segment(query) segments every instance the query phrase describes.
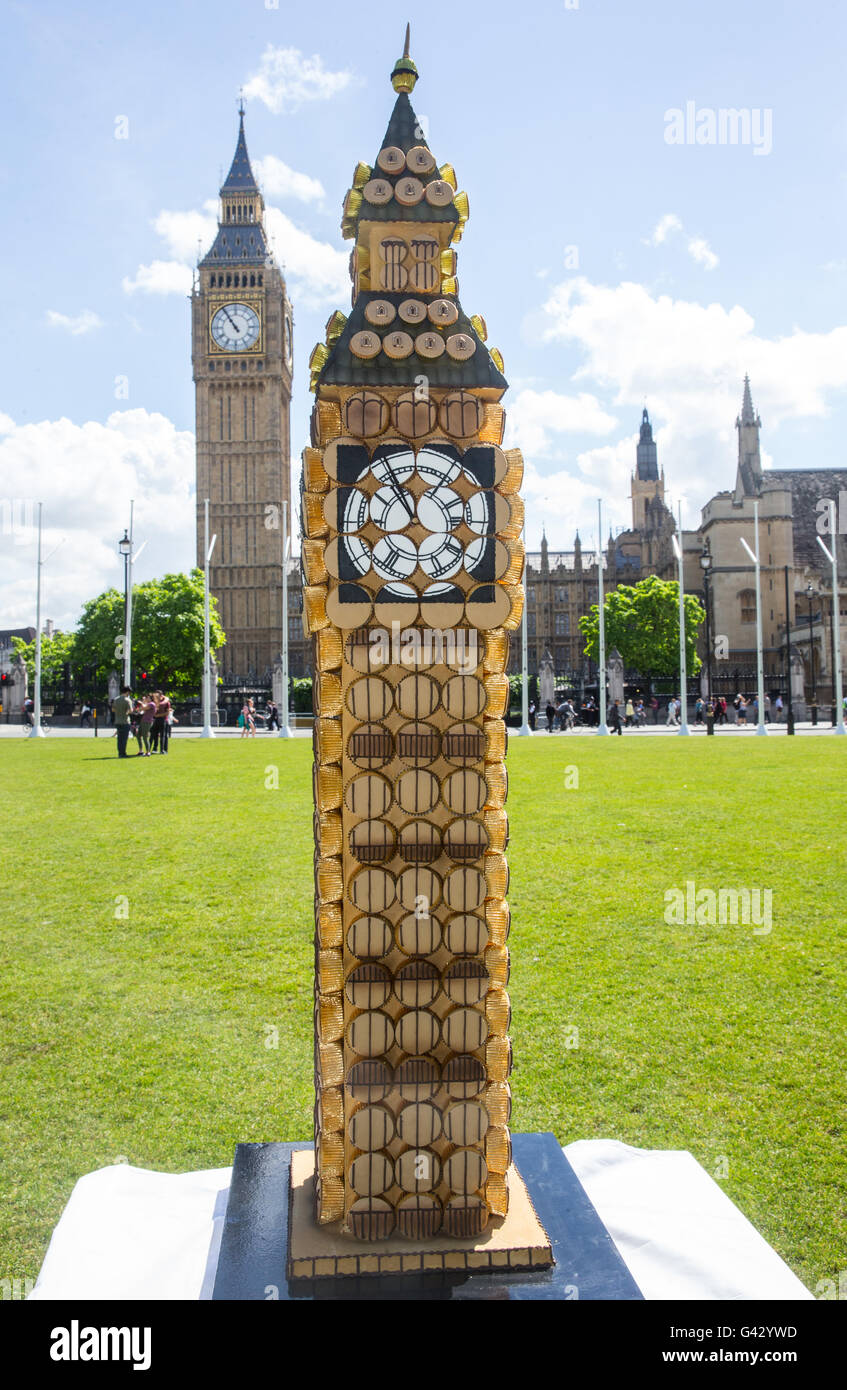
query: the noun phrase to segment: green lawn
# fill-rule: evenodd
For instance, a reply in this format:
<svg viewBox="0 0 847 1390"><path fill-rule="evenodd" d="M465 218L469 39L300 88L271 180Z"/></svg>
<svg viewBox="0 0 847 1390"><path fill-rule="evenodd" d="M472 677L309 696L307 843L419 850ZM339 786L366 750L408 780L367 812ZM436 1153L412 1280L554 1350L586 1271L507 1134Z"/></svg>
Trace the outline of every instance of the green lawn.
<svg viewBox="0 0 847 1390"><path fill-rule="evenodd" d="M514 1129L552 1129L561 1141L607 1136L641 1147L689 1149L722 1186L809 1287L846 1267L844 1169L844 910L847 833L844 745L829 739L600 739L541 735L510 745L510 771ZM176 737L169 757L117 762L111 739L0 743L5 790L2 1008L0 1277L33 1277L76 1178L123 1155L133 1164L174 1172L229 1164L236 1141L307 1138L311 1126L312 938L311 745L305 741L190 741ZM690 879L700 887L772 888L774 928L666 925L664 892ZM279 791L265 788L268 765L279 765Z"/></svg>

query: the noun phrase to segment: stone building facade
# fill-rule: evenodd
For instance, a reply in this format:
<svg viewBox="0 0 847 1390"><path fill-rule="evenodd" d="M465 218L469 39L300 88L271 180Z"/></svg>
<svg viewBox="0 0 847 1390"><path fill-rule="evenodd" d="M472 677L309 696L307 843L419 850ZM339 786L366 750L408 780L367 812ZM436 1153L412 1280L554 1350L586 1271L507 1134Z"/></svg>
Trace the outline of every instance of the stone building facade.
<svg viewBox="0 0 847 1390"><path fill-rule="evenodd" d="M264 229L264 202L248 157L242 108L235 156L220 192L219 226L213 245L197 267L192 300L192 357L196 396L197 565L204 564L204 498L210 498L210 534L218 537L210 568L210 582L227 639L218 659L226 683L270 685L271 670L282 643L282 584L284 509L287 505L289 535L297 530L296 518L291 517L290 476L290 409L293 351L293 317L284 279L269 250Z"/></svg>

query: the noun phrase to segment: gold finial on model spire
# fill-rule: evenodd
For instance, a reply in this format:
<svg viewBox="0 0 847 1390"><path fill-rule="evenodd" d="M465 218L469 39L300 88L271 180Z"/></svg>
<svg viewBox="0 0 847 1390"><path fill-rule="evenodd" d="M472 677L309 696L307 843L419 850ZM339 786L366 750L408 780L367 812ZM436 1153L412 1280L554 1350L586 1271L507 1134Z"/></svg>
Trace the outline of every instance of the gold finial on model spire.
<svg viewBox="0 0 847 1390"><path fill-rule="evenodd" d="M391 81L395 91L408 93L412 91L418 78L418 72L416 66L409 56L410 42L410 24L406 24L406 30L403 56L397 60L391 75Z"/></svg>

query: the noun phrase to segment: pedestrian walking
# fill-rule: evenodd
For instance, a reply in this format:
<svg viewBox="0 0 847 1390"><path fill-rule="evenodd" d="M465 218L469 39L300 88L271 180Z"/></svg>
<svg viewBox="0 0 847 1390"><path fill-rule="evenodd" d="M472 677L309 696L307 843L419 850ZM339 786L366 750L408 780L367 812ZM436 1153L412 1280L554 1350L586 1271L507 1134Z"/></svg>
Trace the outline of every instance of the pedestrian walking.
<svg viewBox="0 0 847 1390"><path fill-rule="evenodd" d="M634 719L635 711L632 699L628 697L625 707L625 722L627 727L632 727Z"/></svg>
<svg viewBox="0 0 847 1390"><path fill-rule="evenodd" d="M548 732L552 733L554 729L555 709L552 703L548 702L545 711L547 719Z"/></svg>
<svg viewBox="0 0 847 1390"><path fill-rule="evenodd" d="M609 714L609 725L612 733L622 736L622 724L619 700L615 700L612 705Z"/></svg>
<svg viewBox="0 0 847 1390"><path fill-rule="evenodd" d="M781 694L778 694L776 698L774 706L776 713L776 722L781 723L784 706Z"/></svg>
<svg viewBox="0 0 847 1390"><path fill-rule="evenodd" d="M253 699L249 698L243 705L241 713L242 727L241 738L249 737L255 737L256 733L255 718L255 709Z"/></svg>
<svg viewBox="0 0 847 1390"><path fill-rule="evenodd" d="M91 707L87 701L84 701L80 713L80 728L91 727Z"/></svg>
<svg viewBox="0 0 847 1390"><path fill-rule="evenodd" d="M275 702L272 699L267 706L267 725L268 731L273 728L280 729L279 715L278 708Z"/></svg>
<svg viewBox="0 0 847 1390"><path fill-rule="evenodd" d="M528 720L530 729L534 732L536 728L537 707L534 701L530 701L528 709Z"/></svg>

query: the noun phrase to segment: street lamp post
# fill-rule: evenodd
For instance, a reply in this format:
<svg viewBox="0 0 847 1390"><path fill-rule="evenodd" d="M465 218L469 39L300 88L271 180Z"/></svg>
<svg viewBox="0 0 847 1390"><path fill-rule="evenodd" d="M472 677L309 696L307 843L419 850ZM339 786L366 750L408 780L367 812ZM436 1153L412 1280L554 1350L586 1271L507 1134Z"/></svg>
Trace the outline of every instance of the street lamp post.
<svg viewBox="0 0 847 1390"><path fill-rule="evenodd" d="M712 651L710 601L710 569L712 562L708 537L704 541L704 548L700 558L700 564L703 571L706 618L706 695L707 701L712 699L712 682L711 667Z"/></svg>
<svg viewBox="0 0 847 1390"><path fill-rule="evenodd" d="M758 512L758 499L753 500L755 553L750 547L744 538L740 538L742 546L754 563L756 591L756 630L757 652L757 700L758 708L757 735L766 736L767 730L764 719L764 690L763 645L760 567L760 554Z"/></svg>
<svg viewBox="0 0 847 1390"><path fill-rule="evenodd" d="M124 560L125 572L125 611L123 657L123 683L126 687L131 684L131 656L130 647L131 643L130 574L132 550L132 538L125 527L124 536L118 541L118 549ZM132 502L131 510L130 533L132 529Z"/></svg>
<svg viewBox="0 0 847 1390"><path fill-rule="evenodd" d="M844 737L843 703L840 636L840 601L837 565L837 539L835 502L830 500L829 505L831 554L819 534L817 537L818 543L832 566L832 650L833 696L832 722L835 733Z"/></svg>
<svg viewBox="0 0 847 1390"><path fill-rule="evenodd" d="M532 731L528 722L528 637L527 592L525 592L521 624L521 706L522 710L521 725L517 736L532 736ZM524 558L524 582L526 590L526 558ZM526 531L524 523L524 546L526 539Z"/></svg>
<svg viewBox="0 0 847 1390"><path fill-rule="evenodd" d="M795 735L795 728L793 706L791 666L790 629L789 568L785 564L784 569L785 603L786 619L785 673L787 691L787 735Z"/></svg>
<svg viewBox="0 0 847 1390"><path fill-rule="evenodd" d="M204 658L202 683L203 727L200 737L214 739L215 735L211 721L211 661L210 638L210 577L209 573L211 558L216 542L216 533L209 541L209 498L204 500L204 555L205 559L204 574Z"/></svg>
<svg viewBox="0 0 847 1390"><path fill-rule="evenodd" d="M606 714L606 670L604 596L603 585L602 518L602 501L598 498L598 542L597 553L598 587L599 645L598 697L599 701L599 719L597 733L601 736L609 736Z"/></svg>
<svg viewBox="0 0 847 1390"><path fill-rule="evenodd" d="M684 600L684 585L681 510L681 503L678 510L678 533L671 538L678 564L679 630L680 693L681 709L680 736L690 736L690 730L688 726L686 641Z"/></svg>
<svg viewBox="0 0 847 1390"><path fill-rule="evenodd" d="M282 504L283 526L283 566L282 589L282 647L281 651L282 667L282 717L277 737L283 739L293 738L293 734L289 724L289 663L288 638L288 596L287 577L290 554L290 541L288 533L288 503L283 499Z"/></svg>
<svg viewBox="0 0 847 1390"><path fill-rule="evenodd" d="M41 679L42 657L41 630L41 588L42 554L42 505L39 501L38 508L37 554L36 630L34 700L33 725L28 736L32 738L45 737L41 722Z"/></svg>
<svg viewBox="0 0 847 1390"><path fill-rule="evenodd" d="M811 672L812 689L811 706L812 724L816 727L818 715L816 695L816 676L814 656L813 629L813 614L812 609L813 599L819 596L813 584L809 583L805 590L808 603L809 641L810 652L809 656Z"/></svg>

